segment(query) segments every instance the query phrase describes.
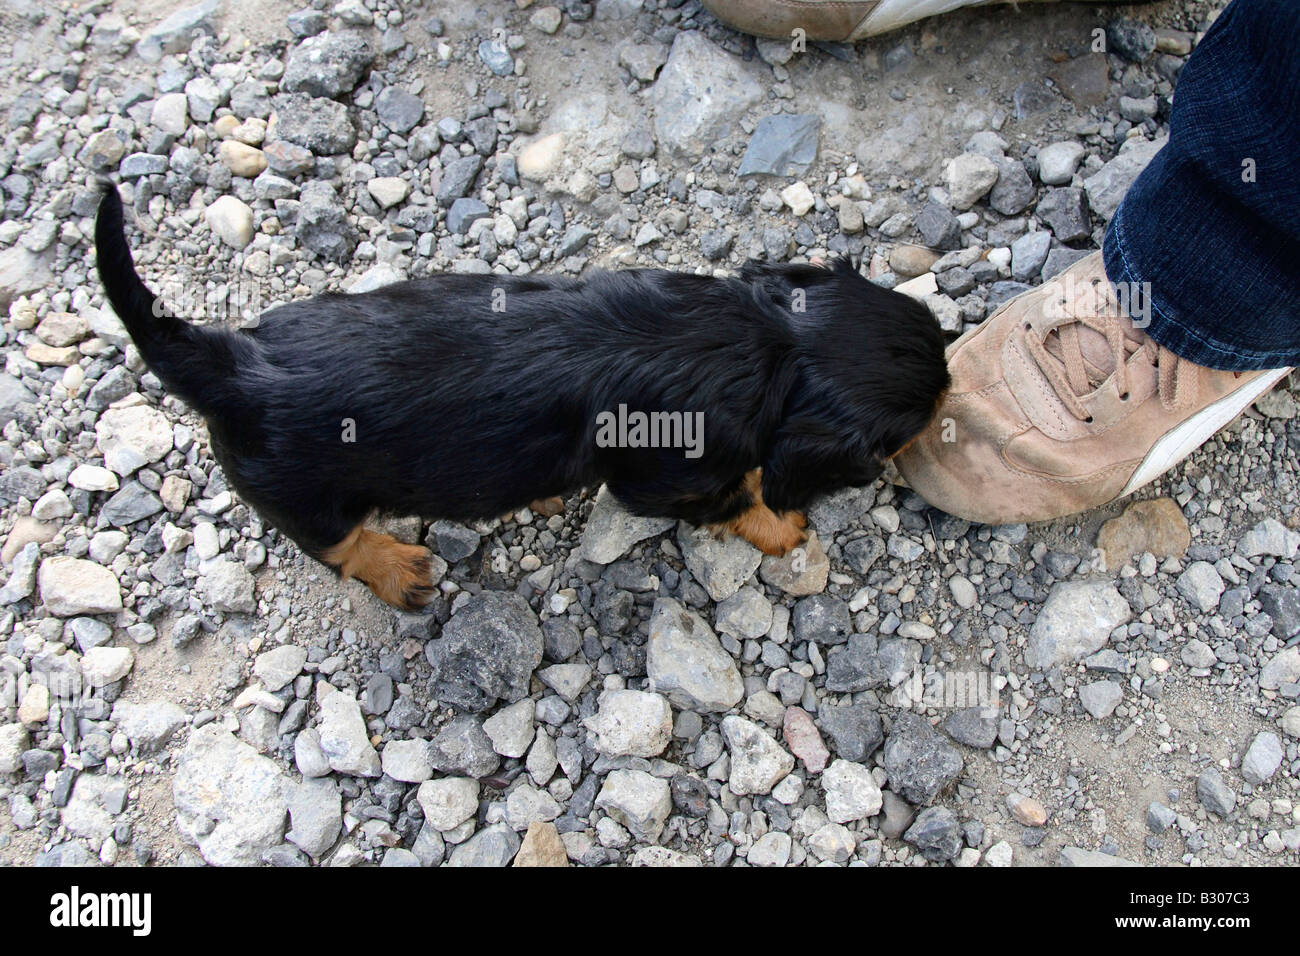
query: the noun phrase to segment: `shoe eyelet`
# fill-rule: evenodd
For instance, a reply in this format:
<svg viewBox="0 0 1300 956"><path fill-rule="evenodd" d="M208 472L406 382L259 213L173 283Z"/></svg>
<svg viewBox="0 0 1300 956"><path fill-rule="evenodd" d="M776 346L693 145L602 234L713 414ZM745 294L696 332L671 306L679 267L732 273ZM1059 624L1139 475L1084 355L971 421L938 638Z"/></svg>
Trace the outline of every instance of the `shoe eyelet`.
<svg viewBox="0 0 1300 956"><path fill-rule="evenodd" d="M1084 419L1085 423L1090 424L1094 423L1094 417L1092 416L1088 416L1088 417Z"/></svg>
<svg viewBox="0 0 1300 956"><path fill-rule="evenodd" d="M1119 396L1119 400L1126 402L1130 399L1130 392L1125 392Z"/></svg>

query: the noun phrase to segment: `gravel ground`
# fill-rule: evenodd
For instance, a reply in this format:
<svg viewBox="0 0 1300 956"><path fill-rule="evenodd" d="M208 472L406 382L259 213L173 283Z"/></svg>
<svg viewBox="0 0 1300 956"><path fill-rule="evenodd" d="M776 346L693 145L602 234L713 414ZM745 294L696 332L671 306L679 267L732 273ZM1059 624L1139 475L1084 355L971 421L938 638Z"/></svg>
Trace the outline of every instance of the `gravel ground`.
<svg viewBox="0 0 1300 956"><path fill-rule="evenodd" d="M813 508L810 547L781 561L667 522L633 518L595 488L552 508L475 525L388 518L390 531L440 554L440 592L427 614L398 614L302 555L234 497L211 458L202 421L160 390L101 297L89 241L99 175L119 181L136 214L131 238L142 275L184 314L240 324L269 304L444 270L513 273L659 264L702 272L844 252L859 254L874 280L921 296L954 333L1099 245L1107 217L1164 135L1177 72L1221 4L1180 0L1129 8L1044 4L962 11L859 45L756 43L719 25L692 0L439 3L204 4L178 13L158 2L6 3L0 35L14 52L2 67L0 285L5 363L0 379L0 524L6 580L0 592L0 864L548 865L868 865L1293 864L1300 849L1300 623L1295 400L1287 381L1135 502L1034 528L969 526L891 485L842 493Z"/></svg>

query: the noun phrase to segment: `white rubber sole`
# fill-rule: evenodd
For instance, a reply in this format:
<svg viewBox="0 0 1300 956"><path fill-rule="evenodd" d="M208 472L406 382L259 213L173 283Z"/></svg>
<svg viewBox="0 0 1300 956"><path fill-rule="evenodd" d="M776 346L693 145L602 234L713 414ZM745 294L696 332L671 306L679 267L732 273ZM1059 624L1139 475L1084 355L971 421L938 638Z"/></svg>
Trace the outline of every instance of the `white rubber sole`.
<svg viewBox="0 0 1300 956"><path fill-rule="evenodd" d="M882 0L879 4L855 30L852 39L857 40L903 27L918 20L946 13L968 6L978 6L1026 2L1026 0ZM1100 3L1120 3L1128 0L1091 0ZM1055 2L1055 0L1035 0L1035 2Z"/></svg>
<svg viewBox="0 0 1300 956"><path fill-rule="evenodd" d="M1150 451L1118 497L1124 497L1156 479L1178 464L1231 421L1290 372L1290 367L1264 373L1223 398L1201 410L1160 438Z"/></svg>

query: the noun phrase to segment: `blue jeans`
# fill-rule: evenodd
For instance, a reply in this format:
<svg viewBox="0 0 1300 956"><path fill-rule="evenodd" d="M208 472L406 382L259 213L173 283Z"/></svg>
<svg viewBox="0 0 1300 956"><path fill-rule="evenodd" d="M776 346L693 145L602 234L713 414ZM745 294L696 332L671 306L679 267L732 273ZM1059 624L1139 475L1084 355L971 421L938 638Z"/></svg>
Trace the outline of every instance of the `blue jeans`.
<svg viewBox="0 0 1300 956"><path fill-rule="evenodd" d="M1149 292L1151 311L1147 334L1179 357L1210 368L1239 371L1300 365L1300 2L1296 0L1233 0L1209 30L1181 73L1174 97L1169 140L1132 185L1108 227L1102 249L1107 275L1117 285L1140 283Z"/></svg>

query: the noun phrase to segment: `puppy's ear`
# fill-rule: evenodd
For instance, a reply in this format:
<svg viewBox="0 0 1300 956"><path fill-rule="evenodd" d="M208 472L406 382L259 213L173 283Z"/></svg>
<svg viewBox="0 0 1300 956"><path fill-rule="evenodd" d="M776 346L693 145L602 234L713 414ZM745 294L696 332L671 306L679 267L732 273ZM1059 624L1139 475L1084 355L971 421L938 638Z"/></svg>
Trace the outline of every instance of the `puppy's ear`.
<svg viewBox="0 0 1300 956"><path fill-rule="evenodd" d="M792 420L782 424L762 465L762 492L765 505L777 511L805 509L820 496L845 487L870 485L882 474L884 465L880 458L815 420Z"/></svg>

